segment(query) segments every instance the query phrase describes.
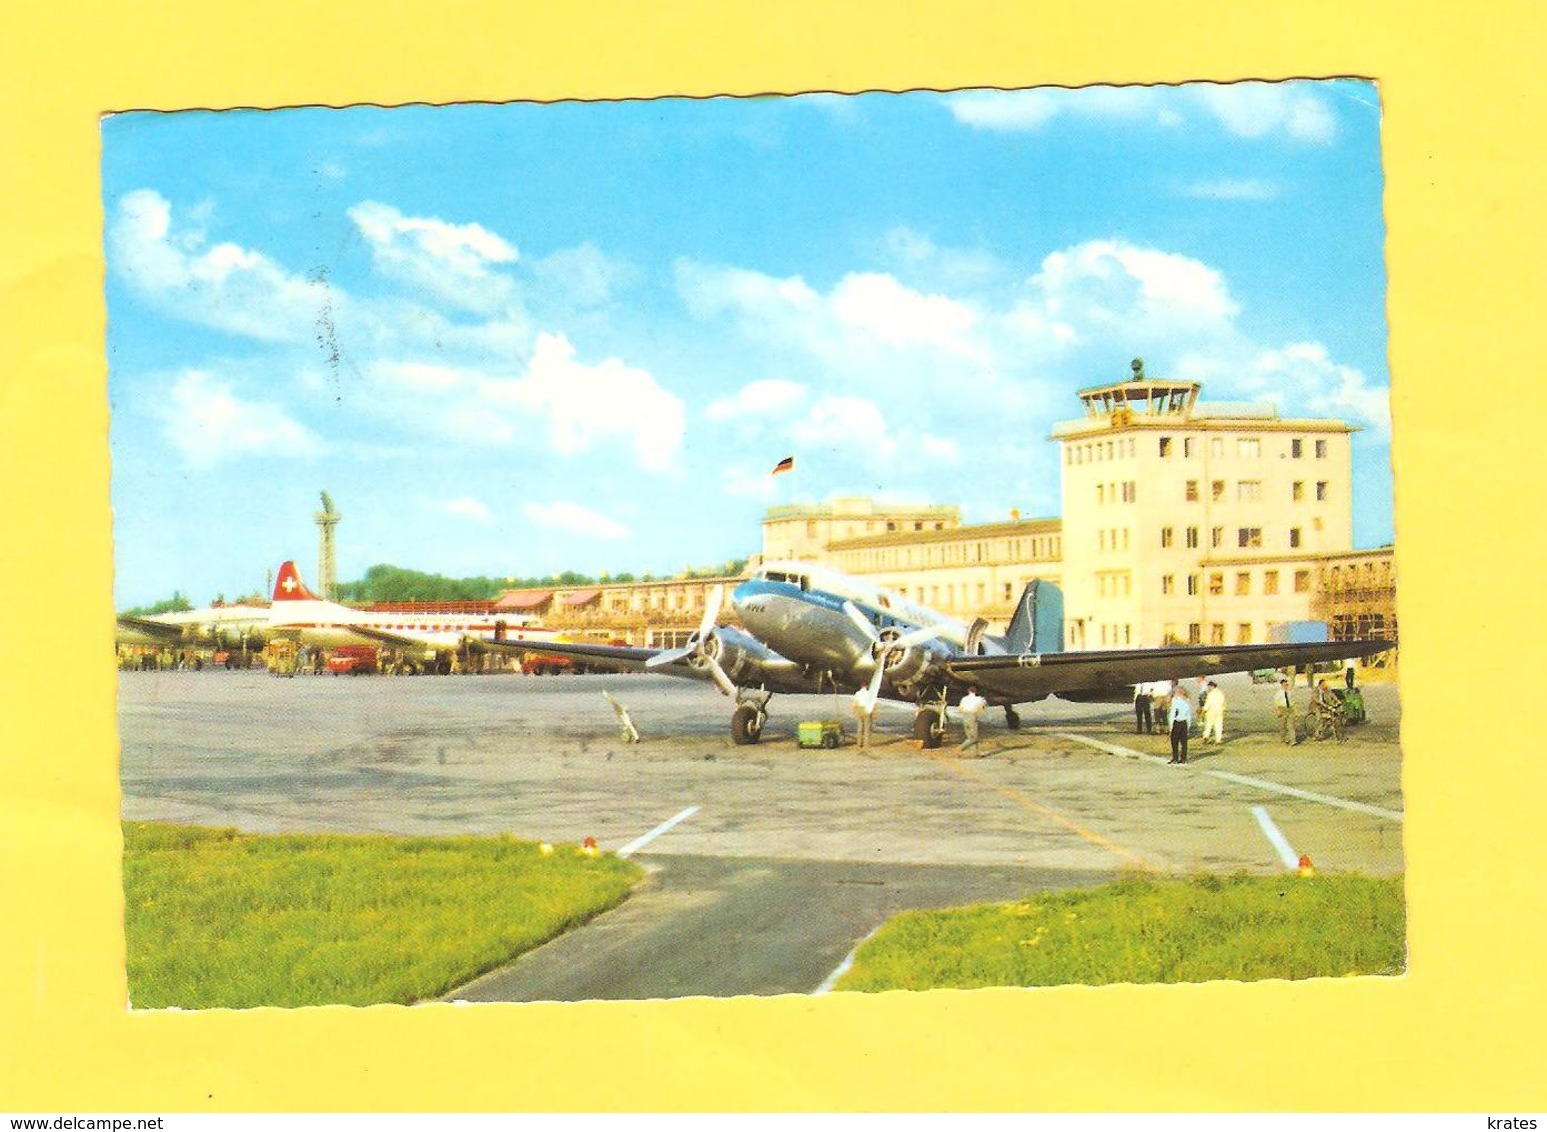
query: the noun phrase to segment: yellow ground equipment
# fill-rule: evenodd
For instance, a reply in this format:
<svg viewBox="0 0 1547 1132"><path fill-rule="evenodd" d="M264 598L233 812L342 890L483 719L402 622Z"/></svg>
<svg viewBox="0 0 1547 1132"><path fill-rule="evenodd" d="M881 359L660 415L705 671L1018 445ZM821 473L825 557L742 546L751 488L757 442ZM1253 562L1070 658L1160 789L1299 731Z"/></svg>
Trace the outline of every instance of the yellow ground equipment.
<svg viewBox="0 0 1547 1132"><path fill-rule="evenodd" d="M834 749L844 744L845 734L842 723L837 720L802 721L798 726L797 736L798 746L804 749L814 749L819 748Z"/></svg>

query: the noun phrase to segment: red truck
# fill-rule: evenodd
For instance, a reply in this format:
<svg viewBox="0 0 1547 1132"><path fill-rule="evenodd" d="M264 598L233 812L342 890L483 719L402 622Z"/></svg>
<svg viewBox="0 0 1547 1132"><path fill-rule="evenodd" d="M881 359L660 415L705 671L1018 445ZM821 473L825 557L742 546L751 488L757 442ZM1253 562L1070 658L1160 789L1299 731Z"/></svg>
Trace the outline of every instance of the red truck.
<svg viewBox="0 0 1547 1132"><path fill-rule="evenodd" d="M337 647L327 659L327 669L335 675L346 674L356 675L375 673L379 670L377 647L368 645L346 645Z"/></svg>

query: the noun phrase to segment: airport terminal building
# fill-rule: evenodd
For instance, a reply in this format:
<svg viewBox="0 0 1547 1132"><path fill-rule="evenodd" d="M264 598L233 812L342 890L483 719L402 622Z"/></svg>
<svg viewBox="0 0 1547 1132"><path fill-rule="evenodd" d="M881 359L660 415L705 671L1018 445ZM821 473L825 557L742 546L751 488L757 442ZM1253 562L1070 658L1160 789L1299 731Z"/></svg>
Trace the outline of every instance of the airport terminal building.
<svg viewBox="0 0 1547 1132"><path fill-rule="evenodd" d="M1025 585L1034 578L1052 581L1065 591L1065 645L1072 649L1152 647L1170 643L1233 645L1264 642L1289 621L1326 620L1337 637L1393 636L1396 632L1393 548L1357 549L1352 546L1352 426L1340 420L1281 418L1270 403L1205 402L1199 383L1137 377L1078 391L1083 415L1054 424L1050 438L1060 449L1061 515L964 526L956 506L890 505L864 497L771 507L764 517L761 559L809 559L857 575L967 621L980 615L1002 629ZM527 605L550 625L613 630L637 644L672 645L696 625L708 586L736 579L675 579L557 591L512 591L504 600Z"/></svg>

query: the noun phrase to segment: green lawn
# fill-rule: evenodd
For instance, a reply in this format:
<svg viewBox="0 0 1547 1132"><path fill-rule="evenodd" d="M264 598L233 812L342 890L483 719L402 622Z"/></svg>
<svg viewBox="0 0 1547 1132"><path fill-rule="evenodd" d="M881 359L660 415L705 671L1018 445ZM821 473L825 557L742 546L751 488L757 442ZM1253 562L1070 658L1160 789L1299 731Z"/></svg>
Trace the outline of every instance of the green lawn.
<svg viewBox="0 0 1547 1132"><path fill-rule="evenodd" d="M507 837L407 838L329 835L250 836L231 830L125 822L124 868L130 1000L136 1008L175 1006L186 1008L406 1003L437 996L619 903L643 873L636 865L610 856L587 857L569 845L544 855L537 844Z"/></svg>
<svg viewBox="0 0 1547 1132"><path fill-rule="evenodd" d="M1405 966L1405 907L1401 877L1375 878L1348 875L1255 877L1242 875L1164 879L1135 876L1099 888L1038 895L1018 903L900 914L860 948L853 966L837 986L841 990L913 989L1277 979L1401 973Z"/></svg>

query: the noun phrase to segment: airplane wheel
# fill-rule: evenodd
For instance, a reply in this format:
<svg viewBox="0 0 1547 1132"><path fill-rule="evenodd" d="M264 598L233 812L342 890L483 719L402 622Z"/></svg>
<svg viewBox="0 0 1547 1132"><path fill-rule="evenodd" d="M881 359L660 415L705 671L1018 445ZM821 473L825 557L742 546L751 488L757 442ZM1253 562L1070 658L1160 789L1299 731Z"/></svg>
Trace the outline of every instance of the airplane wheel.
<svg viewBox="0 0 1547 1132"><path fill-rule="evenodd" d="M759 742L764 720L758 709L750 705L742 705L735 710L731 721L733 742L738 745L750 745Z"/></svg>
<svg viewBox="0 0 1547 1132"><path fill-rule="evenodd" d="M942 741L942 730L938 713L930 709L922 709L916 714L913 727L914 737L924 749L938 749Z"/></svg>
<svg viewBox="0 0 1547 1132"><path fill-rule="evenodd" d="M1007 706L1005 710L1006 727L1011 730L1019 730L1021 723L1021 719L1018 713L1012 708Z"/></svg>

